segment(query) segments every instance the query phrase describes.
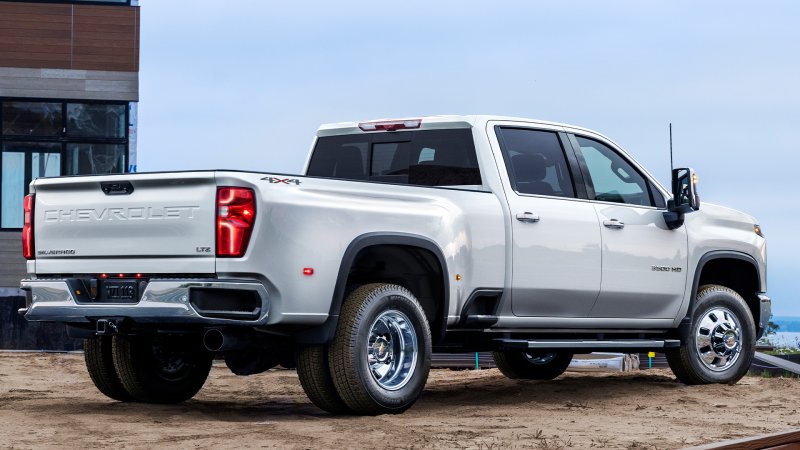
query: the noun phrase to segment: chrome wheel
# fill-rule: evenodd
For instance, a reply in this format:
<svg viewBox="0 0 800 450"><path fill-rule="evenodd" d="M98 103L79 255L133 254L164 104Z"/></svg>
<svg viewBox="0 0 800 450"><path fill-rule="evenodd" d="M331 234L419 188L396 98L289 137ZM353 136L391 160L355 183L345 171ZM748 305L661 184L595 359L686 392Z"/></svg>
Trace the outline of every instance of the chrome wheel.
<svg viewBox="0 0 800 450"><path fill-rule="evenodd" d="M371 326L367 348L367 358L370 371L375 381L383 388L389 390L397 390L405 386L412 377L416 365L418 350L416 331L413 325L406 315L396 310L388 310L378 316Z"/></svg>
<svg viewBox="0 0 800 450"><path fill-rule="evenodd" d="M553 361L556 357L558 353L531 353L523 352L523 357L532 364L541 365L547 364Z"/></svg>
<svg viewBox="0 0 800 450"><path fill-rule="evenodd" d="M705 313L699 322L696 331L696 344L700 361L709 369L717 372L726 370L738 360L742 346L742 333L739 319L727 308L714 308Z"/></svg>

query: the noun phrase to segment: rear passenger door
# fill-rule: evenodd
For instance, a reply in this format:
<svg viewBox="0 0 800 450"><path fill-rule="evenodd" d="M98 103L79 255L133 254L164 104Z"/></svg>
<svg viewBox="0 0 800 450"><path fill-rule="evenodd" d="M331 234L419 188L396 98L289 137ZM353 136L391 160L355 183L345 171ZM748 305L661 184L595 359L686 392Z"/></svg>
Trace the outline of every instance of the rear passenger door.
<svg viewBox="0 0 800 450"><path fill-rule="evenodd" d="M505 126L497 125L494 129L504 162L498 162L511 215L512 245L512 281L511 298L513 314L517 316L557 318L580 318L588 315L598 296L601 278L601 264L600 231L596 213L591 203L577 198L582 186L572 178L580 173L566 134L555 128L531 128L514 125ZM507 171L501 171L504 164Z"/></svg>
<svg viewBox="0 0 800 450"><path fill-rule="evenodd" d="M671 231L667 226L663 217L666 204L665 197L638 167L620 151L598 136L575 134L569 136L583 171L588 196L593 203L601 224L602 246L602 283L599 297L589 317L604 318L656 319L674 318L684 298L687 270L687 236L685 226Z"/></svg>

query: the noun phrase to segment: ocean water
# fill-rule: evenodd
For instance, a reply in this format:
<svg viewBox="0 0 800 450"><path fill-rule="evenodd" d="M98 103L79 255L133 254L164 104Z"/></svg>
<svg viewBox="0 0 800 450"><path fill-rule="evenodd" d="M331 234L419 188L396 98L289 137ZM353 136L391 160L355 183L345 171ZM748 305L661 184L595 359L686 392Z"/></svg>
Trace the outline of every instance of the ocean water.
<svg viewBox="0 0 800 450"><path fill-rule="evenodd" d="M800 332L779 332L774 335L768 337L771 343L778 347L787 347L800 348Z"/></svg>

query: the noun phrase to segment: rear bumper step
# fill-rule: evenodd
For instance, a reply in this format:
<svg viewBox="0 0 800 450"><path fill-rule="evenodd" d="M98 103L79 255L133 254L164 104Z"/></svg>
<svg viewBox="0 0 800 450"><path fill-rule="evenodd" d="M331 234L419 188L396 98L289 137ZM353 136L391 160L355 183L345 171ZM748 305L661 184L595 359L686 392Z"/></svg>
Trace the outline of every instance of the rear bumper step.
<svg viewBox="0 0 800 450"><path fill-rule="evenodd" d="M266 289L261 283L245 280L223 280L215 279L167 280L151 279L136 303L80 303L76 301L76 296L67 279L49 280L22 280L21 287L26 293L27 299L23 317L30 321L77 323L90 323L110 317L129 318L138 323L157 323L219 325L247 325L256 326L265 324L269 316L270 302Z"/></svg>
<svg viewBox="0 0 800 450"><path fill-rule="evenodd" d="M680 341L676 339L664 339L660 340L640 339L598 340L592 340L578 339L574 340L562 339L549 339L533 340L511 339L496 339L492 341L502 349L519 349L556 350L560 349L567 350L606 350L610 349L625 350L644 350L674 348L680 347Z"/></svg>

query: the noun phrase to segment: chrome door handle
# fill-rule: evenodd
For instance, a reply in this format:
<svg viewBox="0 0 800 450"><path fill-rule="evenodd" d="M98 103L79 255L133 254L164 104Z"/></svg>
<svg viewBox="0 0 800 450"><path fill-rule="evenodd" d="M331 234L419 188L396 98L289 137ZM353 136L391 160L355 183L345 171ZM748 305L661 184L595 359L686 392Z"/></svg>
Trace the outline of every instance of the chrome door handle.
<svg viewBox="0 0 800 450"><path fill-rule="evenodd" d="M524 213L519 213L516 215L516 219L522 222L533 223L538 222L540 221L540 217L530 212L522 212Z"/></svg>
<svg viewBox="0 0 800 450"><path fill-rule="evenodd" d="M620 229L624 228L625 224L622 222L616 219L612 219L608 220L604 220L603 225L608 228L616 229Z"/></svg>

